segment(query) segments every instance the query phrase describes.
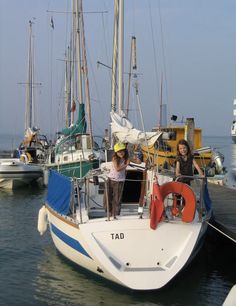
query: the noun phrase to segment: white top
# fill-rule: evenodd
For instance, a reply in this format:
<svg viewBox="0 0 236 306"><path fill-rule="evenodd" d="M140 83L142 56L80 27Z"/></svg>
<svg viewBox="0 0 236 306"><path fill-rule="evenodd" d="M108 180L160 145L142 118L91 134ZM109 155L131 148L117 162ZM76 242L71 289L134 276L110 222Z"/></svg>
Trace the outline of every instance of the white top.
<svg viewBox="0 0 236 306"><path fill-rule="evenodd" d="M126 174L126 170L124 169L120 171L117 171L114 166L113 161L111 164L111 169L108 175L109 178L114 181L125 181ZM122 166L126 163L125 162L123 159L121 162L121 166Z"/></svg>

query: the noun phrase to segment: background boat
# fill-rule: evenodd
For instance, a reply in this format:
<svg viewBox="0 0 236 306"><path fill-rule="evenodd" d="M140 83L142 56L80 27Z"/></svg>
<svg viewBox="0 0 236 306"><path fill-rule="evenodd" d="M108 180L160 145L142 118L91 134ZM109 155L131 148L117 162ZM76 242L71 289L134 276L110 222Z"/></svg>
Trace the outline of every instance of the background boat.
<svg viewBox="0 0 236 306"><path fill-rule="evenodd" d="M33 26L34 22L30 20L29 23L29 31L28 54L27 83L18 83L26 86L26 96L25 119L25 133L23 139L17 149L13 153L13 157L18 158L22 160L27 163L33 163L44 164L48 153L49 143L46 136L40 133L40 129L36 125L36 111L35 90L37 86L41 86L42 84L35 81L34 68L35 70L35 56L34 43Z"/></svg>
<svg viewBox="0 0 236 306"><path fill-rule="evenodd" d="M234 108L233 113L234 119L231 126L231 136L234 143L236 143L236 98L233 103L234 104Z"/></svg>
<svg viewBox="0 0 236 306"><path fill-rule="evenodd" d="M47 167L55 170L69 177L82 177L90 170L98 167L101 156L98 146L94 141L92 130L91 109L87 61L85 35L83 14L82 1L72 1L72 18L71 25L72 27L70 44L66 53L65 66L66 71L65 76L65 126L60 133L55 145L50 152L48 160ZM77 111L78 116L76 121L74 115ZM85 101L86 107L87 112L85 112Z"/></svg>
<svg viewBox="0 0 236 306"><path fill-rule="evenodd" d="M40 178L41 180L43 176L43 172L42 167L36 164L29 164L25 163L19 159L12 158L8 159L6 158L4 159L0 159L0 188L11 189L13 189L28 185L34 183L39 182Z"/></svg>
<svg viewBox="0 0 236 306"><path fill-rule="evenodd" d="M224 155L214 148L210 146L202 146L202 130L195 127L194 118L187 118L185 124L181 123L179 124L175 123L176 117L174 122L170 125L153 128L153 131L159 131L163 132L163 134L159 141L153 147L142 146L145 161L150 160L150 162L155 164L163 169L170 170L175 167L175 163L177 151L177 144L180 139L186 139L190 145L195 159L200 167L204 170L207 176L213 176L225 173L224 159Z"/></svg>

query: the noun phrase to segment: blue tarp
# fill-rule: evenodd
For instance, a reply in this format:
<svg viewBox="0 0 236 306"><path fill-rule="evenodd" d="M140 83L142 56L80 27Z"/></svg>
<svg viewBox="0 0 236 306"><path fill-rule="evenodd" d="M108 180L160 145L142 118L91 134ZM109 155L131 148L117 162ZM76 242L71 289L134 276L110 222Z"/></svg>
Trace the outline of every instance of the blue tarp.
<svg viewBox="0 0 236 306"><path fill-rule="evenodd" d="M204 196L203 194L205 206L207 211L211 211L210 210L212 206L212 202L209 194L207 180L204 187Z"/></svg>
<svg viewBox="0 0 236 306"><path fill-rule="evenodd" d="M70 201L72 189L72 182L70 178L62 175L55 171L51 170L49 172L48 191L46 200L49 206L59 213L62 214L67 215L69 211L70 207Z"/></svg>

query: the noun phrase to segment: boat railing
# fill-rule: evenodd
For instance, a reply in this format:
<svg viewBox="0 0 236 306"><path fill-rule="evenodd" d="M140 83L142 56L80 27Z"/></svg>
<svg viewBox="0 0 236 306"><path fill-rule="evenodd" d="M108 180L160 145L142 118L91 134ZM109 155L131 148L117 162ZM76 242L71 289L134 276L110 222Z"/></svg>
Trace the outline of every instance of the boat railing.
<svg viewBox="0 0 236 306"><path fill-rule="evenodd" d="M86 222L89 218L106 217L109 222L110 220L109 206L108 195L108 178L105 172L101 171L101 169L94 169L89 172L82 180L77 178L75 180L75 189L77 190L76 213L76 217L79 222L82 223ZM203 216L205 216L208 212L205 201L207 178L198 176L181 176L176 179L177 182L181 180L186 179L191 180L191 185L189 186L193 192L195 196L196 202L196 209L198 213L199 222L203 220ZM175 197L180 198L180 206L183 205L183 197L174 194L168 197L166 204L165 210L168 210L173 203ZM139 202L137 202L137 207L139 206ZM138 208L137 210L137 216L138 214Z"/></svg>
<svg viewBox="0 0 236 306"><path fill-rule="evenodd" d="M199 216L199 220L202 221L202 219L203 215L206 210L204 200L204 196L206 192L207 184L207 178L208 177L195 175L191 176L181 175L176 178L175 181L179 182L189 181L189 185L191 189L192 189L196 196L197 207Z"/></svg>

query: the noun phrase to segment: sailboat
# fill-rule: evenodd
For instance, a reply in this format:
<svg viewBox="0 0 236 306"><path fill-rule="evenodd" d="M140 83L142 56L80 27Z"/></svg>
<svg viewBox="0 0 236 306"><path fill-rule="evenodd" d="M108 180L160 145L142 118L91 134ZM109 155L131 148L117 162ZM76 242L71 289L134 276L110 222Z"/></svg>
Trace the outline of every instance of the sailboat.
<svg viewBox="0 0 236 306"><path fill-rule="evenodd" d="M231 136L234 143L236 143L236 98L234 101L234 105L235 107L233 111L234 119L231 126Z"/></svg>
<svg viewBox="0 0 236 306"><path fill-rule="evenodd" d="M58 251L71 261L87 269L96 275L127 288L137 290L148 290L159 289L167 285L181 271L188 265L197 253L202 245L212 211L211 204L207 188L206 178L192 177L193 182L190 186L173 180L173 175L158 170L157 166L131 163L127 168L126 179L122 195L121 211L116 220L110 217L108 207L103 208L103 199L108 197L108 174L111 167L110 161L101 164L100 168L90 171L82 178L68 178L54 171L50 171L47 199L38 214L38 231L42 234L46 231L48 223L53 242ZM115 32L119 30L118 52L119 80L119 107L111 111L111 133L120 143L126 141L133 144L152 146L161 137L162 132L146 132L136 129L133 125L125 116L122 110L123 88L123 22L124 0L115 0ZM176 195L180 195L185 200L185 206L178 205Z"/></svg>
<svg viewBox="0 0 236 306"><path fill-rule="evenodd" d="M26 132L24 140L18 149L14 151L13 158L4 159L0 159L0 188L13 189L23 186L31 184L31 183L40 181L43 176L43 170L40 162L43 163L44 159L44 155L48 146L47 138L38 134L39 129L35 129L32 125L33 101L33 58L32 25L32 21L29 21L29 45L28 68L27 94L27 101L25 117L25 122Z"/></svg>
<svg viewBox="0 0 236 306"><path fill-rule="evenodd" d="M94 141L92 134L92 128L90 104L90 95L87 63L85 42L83 14L79 14L79 10L82 11L82 2L73 1L72 14L72 46L68 49L66 63L66 79L65 77L66 89L66 127L62 130L53 150L49 156L47 167L56 170L64 175L71 177L82 177L90 170L99 166L100 157L102 156L98 147ZM73 121L74 113L78 104L78 117L75 123ZM86 102L87 115L88 119L86 120L84 99ZM88 131L87 133L87 121L88 121ZM78 90L78 99L76 96Z"/></svg>
<svg viewBox="0 0 236 306"><path fill-rule="evenodd" d="M41 86L41 83L34 82L34 55L33 32L33 23L30 19L29 24L29 38L28 61L28 75L26 83L19 83L26 85L26 97L25 120L25 131L24 138L18 148L14 151L13 156L20 159L26 163L33 163L44 164L46 160L49 143L46 136L40 133L40 129L35 124L35 100L34 102L35 94L35 86Z"/></svg>

